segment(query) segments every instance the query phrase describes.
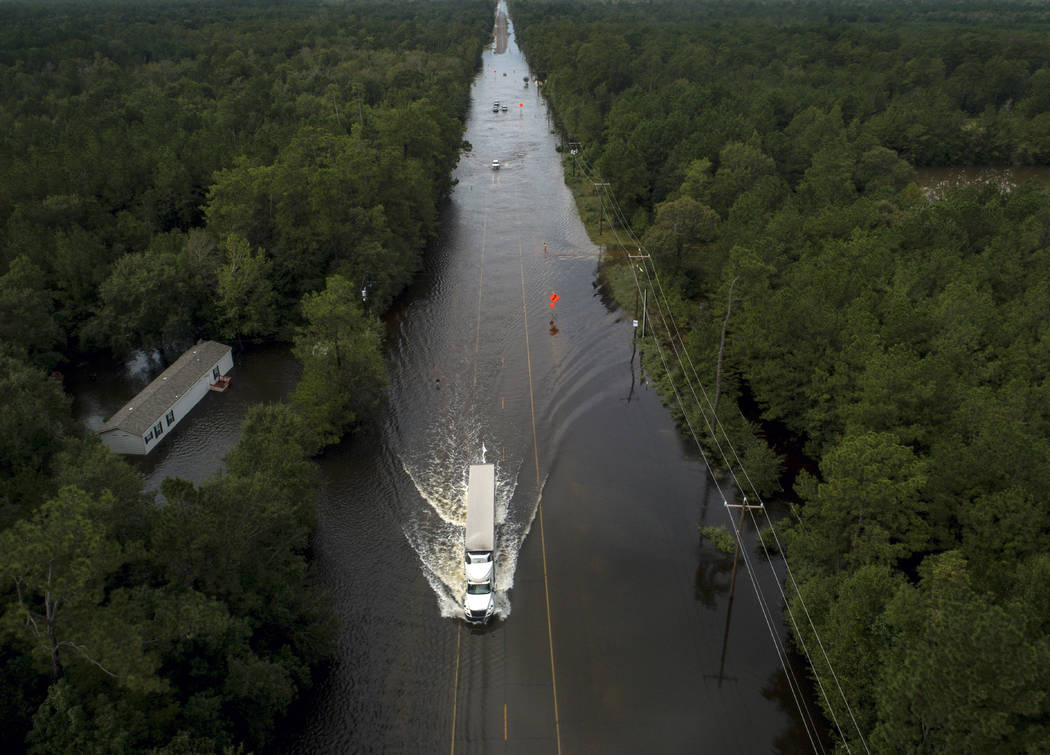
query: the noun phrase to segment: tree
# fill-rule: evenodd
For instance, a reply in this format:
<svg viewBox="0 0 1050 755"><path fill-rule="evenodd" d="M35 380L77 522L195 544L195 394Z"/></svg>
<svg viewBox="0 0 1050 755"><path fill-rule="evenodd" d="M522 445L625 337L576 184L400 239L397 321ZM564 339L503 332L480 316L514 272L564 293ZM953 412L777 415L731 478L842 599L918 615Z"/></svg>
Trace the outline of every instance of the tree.
<svg viewBox="0 0 1050 755"><path fill-rule="evenodd" d="M56 489L71 486L97 498L107 496L111 503L100 512L99 519L118 542L125 546L147 540L154 505L153 494L143 493L143 475L122 457L114 453L102 443L98 435L93 433L81 438L66 438L52 460L52 478Z"/></svg>
<svg viewBox="0 0 1050 755"><path fill-rule="evenodd" d="M890 638L884 615L887 605L904 582L903 577L884 566L868 564L846 574L837 573L803 579L801 589L805 599L805 609L813 620L813 628L806 622L800 622L798 639L805 644L815 674L823 686L824 694L817 694L817 700L826 710L830 704L834 718L839 721L848 742L856 742L856 730L836 685L840 684L862 734L867 738L877 719L876 707L879 696L879 675ZM804 615L800 595L791 595L792 608L796 616ZM814 631L823 639L819 645ZM821 646L828 655L826 661Z"/></svg>
<svg viewBox="0 0 1050 755"><path fill-rule="evenodd" d="M46 288L44 272L27 257L20 256L13 261L6 274L0 277L0 341L4 341L21 349L31 362L45 369L53 369L61 359L59 351L64 344L64 332L54 318L54 302L52 293Z"/></svg>
<svg viewBox="0 0 1050 755"><path fill-rule="evenodd" d="M105 632L92 622L93 609L102 601L106 577L122 560L121 548L108 537L97 516L109 503L108 496L98 500L73 487L67 487L46 503L28 520L21 520L0 534L0 552L5 553L5 562L0 568L5 583L15 591L16 600L2 617L8 630L28 634L37 654L47 660L52 680L58 680L63 674L63 665L67 660L90 663L112 678L124 669L105 656Z"/></svg>
<svg viewBox="0 0 1050 755"><path fill-rule="evenodd" d="M128 254L119 260L99 289L101 306L95 318L85 330L88 340L106 345L119 355L126 355L138 349L168 348L193 339L194 331L195 296L188 290L175 254L165 251Z"/></svg>
<svg viewBox="0 0 1050 755"><path fill-rule="evenodd" d="M713 181L714 180L712 164L707 157L691 162L684 175L680 191L684 195L692 198L700 202L706 203L710 201Z"/></svg>
<svg viewBox="0 0 1050 755"><path fill-rule="evenodd" d="M0 353L0 529L28 513L46 498L53 489L49 480L51 473L50 463L52 455L61 447L62 439L74 430L70 414L70 398L63 392L61 384L38 369L30 366L20 360Z"/></svg>
<svg viewBox="0 0 1050 755"><path fill-rule="evenodd" d="M272 478L272 484L285 488L290 495L298 494L316 484L316 469L306 458L313 443L311 428L287 404L261 404L249 408L242 423L242 436L224 459L228 475L247 477L264 472Z"/></svg>
<svg viewBox="0 0 1050 755"><path fill-rule="evenodd" d="M927 506L921 494L926 481L926 465L911 449L900 444L893 433L868 433L846 437L825 455L820 464L824 482L805 481L799 486L807 503L803 510L806 532L800 539L799 546L804 547L806 558L832 571L846 567L855 568L867 564L876 564L886 567L895 566L898 560L922 549L929 539L929 528L920 515Z"/></svg>
<svg viewBox="0 0 1050 755"><path fill-rule="evenodd" d="M304 296L302 306L305 323L295 337L293 352L304 366L303 376L293 395L293 402L316 437L317 449L338 441L346 430L356 422L367 417L380 403L386 387L379 323L375 318L364 314L359 303L359 291L343 277L336 275L329 277L324 291Z"/></svg>
<svg viewBox="0 0 1050 755"><path fill-rule="evenodd" d="M870 736L874 750L943 752L1044 751L1050 743L1050 728L1046 723L1050 708L1046 691L1050 685L1050 643L1045 632L1048 615L1045 597L1029 605L1021 598L1045 591L1043 580L1050 576L1050 560L1043 554L1023 567L1018 578L1018 597L1001 603L972 589L968 563L957 551L950 551L927 559L919 587L901 586L886 609L885 622L891 639L883 654L877 690L879 722Z"/></svg>
<svg viewBox="0 0 1050 755"><path fill-rule="evenodd" d="M219 312L224 337L264 337L273 334L277 321L276 298L270 278L271 264L261 248L254 255L247 240L236 234L230 234L223 242L226 263L219 269L217 289Z"/></svg>
<svg viewBox="0 0 1050 755"><path fill-rule="evenodd" d="M669 263L673 271L680 269L683 263L683 251L713 241L716 235L719 219L714 210L689 196L684 196L678 199L665 202L657 206L656 221L646 232L645 245L657 258L658 264L665 265ZM690 257L698 257L703 256L691 252Z"/></svg>
<svg viewBox="0 0 1050 755"><path fill-rule="evenodd" d="M711 190L711 204L721 217L726 217L729 209L738 196L752 187L761 177L775 175L776 169L774 161L757 147L749 143L734 142L724 146L719 155L719 166L715 174Z"/></svg>

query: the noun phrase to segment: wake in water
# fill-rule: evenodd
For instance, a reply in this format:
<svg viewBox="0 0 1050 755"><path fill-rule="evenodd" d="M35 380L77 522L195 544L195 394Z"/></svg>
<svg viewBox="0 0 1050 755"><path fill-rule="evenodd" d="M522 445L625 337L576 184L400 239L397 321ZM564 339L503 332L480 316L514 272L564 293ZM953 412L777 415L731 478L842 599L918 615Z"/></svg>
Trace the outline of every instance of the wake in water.
<svg viewBox="0 0 1050 755"><path fill-rule="evenodd" d="M462 619L465 589L464 544L468 474L470 464L494 462L496 475L495 508L496 534L495 597L496 614L505 619L510 613L509 591L513 586L518 554L531 525L539 498L514 510L511 504L524 458L520 455L490 458L489 448L502 448L495 437L487 437L482 422L473 410L473 399L462 390L443 386L439 409L428 416L434 421L426 422L426 414L403 418L398 423L399 449L395 452L402 469L420 496L418 504L405 500L400 507L403 532L420 559L424 574L437 595L441 616Z"/></svg>

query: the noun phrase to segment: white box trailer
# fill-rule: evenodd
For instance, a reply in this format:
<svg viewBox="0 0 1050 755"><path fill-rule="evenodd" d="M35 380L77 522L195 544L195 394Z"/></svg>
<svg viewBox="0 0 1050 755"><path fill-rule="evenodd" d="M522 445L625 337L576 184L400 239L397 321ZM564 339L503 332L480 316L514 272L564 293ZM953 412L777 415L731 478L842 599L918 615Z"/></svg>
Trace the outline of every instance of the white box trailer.
<svg viewBox="0 0 1050 755"><path fill-rule="evenodd" d="M467 514L464 539L465 551L466 593L464 600L464 611L466 619L473 623L483 623L490 618L494 610L493 585L494 579L495 531L495 480L494 465L490 464L470 465L466 503Z"/></svg>

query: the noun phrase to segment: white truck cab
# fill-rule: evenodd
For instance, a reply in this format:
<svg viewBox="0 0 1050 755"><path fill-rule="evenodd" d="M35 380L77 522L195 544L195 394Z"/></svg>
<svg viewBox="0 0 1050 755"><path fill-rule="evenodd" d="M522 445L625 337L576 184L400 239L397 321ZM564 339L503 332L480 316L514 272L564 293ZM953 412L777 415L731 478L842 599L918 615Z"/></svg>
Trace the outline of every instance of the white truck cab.
<svg viewBox="0 0 1050 755"><path fill-rule="evenodd" d="M464 603L464 611L467 621L474 624L482 624L488 621L494 611L494 600L491 582L479 583L468 583Z"/></svg>

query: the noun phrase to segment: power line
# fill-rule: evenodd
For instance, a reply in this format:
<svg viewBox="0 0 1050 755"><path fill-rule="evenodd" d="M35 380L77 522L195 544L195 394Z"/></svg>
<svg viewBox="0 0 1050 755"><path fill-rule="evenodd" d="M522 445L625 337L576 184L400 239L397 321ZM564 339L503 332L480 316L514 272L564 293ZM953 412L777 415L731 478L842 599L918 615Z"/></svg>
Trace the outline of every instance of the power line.
<svg viewBox="0 0 1050 755"><path fill-rule="evenodd" d="M674 352L700 415L707 421L713 442L738 489L744 489L718 438L717 430L721 429L722 434L736 462L751 489L761 503L756 486L747 474L738 454L727 431L720 421L697 373L680 332L670 313L670 305L655 265L648 254L643 256L650 261L644 267L631 265L636 287L641 287L636 271L643 271L649 284L657 295L654 302L667 334L669 344ZM767 518L769 528L773 535L784 561L787 576L798 597L801 606L826 664L831 673L840 696L866 753L871 753L842 688L836 672L828 656L788 561L786 552L783 548L773 522ZM816 680L833 721L845 747L849 752L849 744L837 720L837 716L814 664L778 576L776 582L787 611L804 653L809 660ZM605 189L616 218L629 235L640 254L643 248L640 241L627 224L623 211L613 194L608 191L608 184L594 179L593 168L577 155L573 158L582 164L584 174L595 184L596 190L600 184ZM664 368L685 420L704 461L710 471L710 465L694 432L669 368L664 360L661 347L657 338L656 342ZM711 419L707 419L704 407L692 386L695 380L711 413ZM773 570L772 560L765 543L759 540ZM661 295L669 313L665 317L660 302ZM612 227L618 242L624 246L613 222ZM745 563L754 583L755 579L745 556ZM756 528L758 524L752 511L750 515ZM678 343L685 354L685 362L678 348ZM685 369L687 361L690 369ZM743 543L738 543L738 547L743 547ZM765 611L764 601L760 599ZM689 379L691 371L693 380Z"/></svg>
<svg viewBox="0 0 1050 755"><path fill-rule="evenodd" d="M744 558L745 568L748 573L767 628L790 689L793 698L814 751L823 750L819 742L819 737L815 737L812 730L816 728L811 721L807 721L807 710L802 701L803 696L800 683L794 676L787 658L787 652L775 628L772 613L759 586L747 549L743 547L742 539L737 535L739 552ZM683 418L719 494L725 499L725 495L715 475L712 467L700 444L674 381L664 356L664 351L658 339L654 338L655 344L670 385L683 414ZM635 276L636 285L640 285L633 264L631 273Z"/></svg>

